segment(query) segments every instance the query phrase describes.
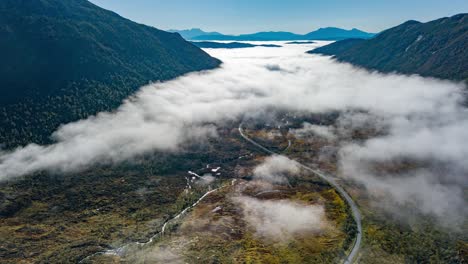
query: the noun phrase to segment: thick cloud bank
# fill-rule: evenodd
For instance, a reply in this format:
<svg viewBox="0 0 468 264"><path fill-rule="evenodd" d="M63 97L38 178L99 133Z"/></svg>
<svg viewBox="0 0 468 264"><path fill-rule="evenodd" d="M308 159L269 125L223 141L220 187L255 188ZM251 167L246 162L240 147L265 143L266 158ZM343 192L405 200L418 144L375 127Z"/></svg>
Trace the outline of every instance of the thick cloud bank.
<svg viewBox="0 0 468 264"><path fill-rule="evenodd" d="M265 161L254 169L254 178L258 180L264 181L275 184L276 183L283 183L287 182L287 177L290 175L294 175L300 172L300 166L296 162L291 160L286 157L282 156L270 156L265 159Z"/></svg>
<svg viewBox="0 0 468 264"><path fill-rule="evenodd" d="M153 84L145 87L113 113L103 113L91 118L62 126L53 136L56 140L55 144L48 146L30 145L13 151L0 153L0 181L43 170L63 172L80 170L98 163L112 163L131 158L137 155L154 151L176 151L184 147L185 143L203 140L216 135L216 127L225 121L238 119L244 116L254 117L271 108L308 113L335 111L351 113L342 117L341 123L364 124L385 128L385 133L364 142L343 142L340 152L341 175L362 182L369 190L385 190L397 204L416 203L423 212L441 217L466 215L466 202L463 197L463 188L467 188L468 154L468 112L461 104L465 87L461 84L421 77L371 73L347 64L337 63L327 57L304 54L310 48L321 44L306 45L287 45L281 48L271 49L262 47L234 50L208 50L212 55L225 61L222 68L208 72L191 74L169 82ZM403 159L425 164L424 168L396 175L377 173L372 168L372 163L397 161ZM328 135L322 127L308 127L323 136Z"/></svg>
<svg viewBox="0 0 468 264"><path fill-rule="evenodd" d="M258 236L271 240L280 241L287 240L293 236L298 235L304 235L323 231L327 226L324 207L320 205L306 205L286 200L270 201L272 200L260 200L253 198L242 196L233 198L234 202L240 205L243 211L243 216L245 220Z"/></svg>

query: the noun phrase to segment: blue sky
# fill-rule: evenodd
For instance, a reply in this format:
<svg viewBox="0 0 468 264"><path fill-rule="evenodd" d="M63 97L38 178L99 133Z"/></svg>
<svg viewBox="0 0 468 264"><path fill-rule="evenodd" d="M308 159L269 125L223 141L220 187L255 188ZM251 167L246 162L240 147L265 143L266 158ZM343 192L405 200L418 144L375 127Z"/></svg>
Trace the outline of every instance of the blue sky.
<svg viewBox="0 0 468 264"><path fill-rule="evenodd" d="M320 27L335 26L349 29L354 27L371 32L377 32L396 25L410 19L422 21L427 21L468 11L468 0L462 0L368 0L219 0L90 0L95 4L118 13L123 16L138 22L164 29L182 29L198 27L208 31L217 31L228 34L250 33L260 31L290 31L298 33L307 33Z"/></svg>

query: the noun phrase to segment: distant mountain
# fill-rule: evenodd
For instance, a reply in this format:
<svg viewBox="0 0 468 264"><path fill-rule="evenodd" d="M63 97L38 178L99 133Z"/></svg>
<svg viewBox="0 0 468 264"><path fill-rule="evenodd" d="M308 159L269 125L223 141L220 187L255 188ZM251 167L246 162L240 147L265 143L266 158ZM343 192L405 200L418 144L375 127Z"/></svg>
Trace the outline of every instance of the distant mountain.
<svg viewBox="0 0 468 264"><path fill-rule="evenodd" d="M288 42L284 44L301 44L299 45L306 44L313 44L317 42L311 41L291 41L293 42Z"/></svg>
<svg viewBox="0 0 468 264"><path fill-rule="evenodd" d="M315 31L309 33L305 35L305 39L320 40L339 40L352 38L356 38L367 39L371 38L376 34L365 32L355 28L348 30L343 29L334 27L329 27L325 28L321 28Z"/></svg>
<svg viewBox="0 0 468 264"><path fill-rule="evenodd" d="M60 124L83 118L101 111L113 109L121 104L122 100L150 81L165 80L179 76L188 72L214 68L221 63L197 47L186 41L177 34L167 32L133 22L114 13L103 9L85 0L1 0L0 5L0 142L10 147L31 142L44 143L49 142L49 136Z"/></svg>
<svg viewBox="0 0 468 264"><path fill-rule="evenodd" d="M182 30L168 30L168 32L178 33L184 38L189 40L199 36L205 35L206 36L213 36L222 35L221 33L215 32L206 32L198 28L192 28L194 29Z"/></svg>
<svg viewBox="0 0 468 264"><path fill-rule="evenodd" d="M408 21L400 25L382 32L374 38L367 40L345 40L336 42L326 46L308 52L335 56L338 60L347 62L370 69L374 69L383 72L398 72L406 74L419 74L423 76L431 76L446 79L468 81L468 14L460 14L447 18L443 18L425 23L414 21Z"/></svg>
<svg viewBox="0 0 468 264"><path fill-rule="evenodd" d="M230 41L272 41L305 40L340 40L350 38L363 38L367 39L373 37L375 34L362 31L357 29L347 30L336 28L330 27L328 28L321 28L317 30L304 35L297 34L289 32L285 32L281 31L277 32L273 31L269 32L260 32L251 34L233 35L201 35L190 38L193 40L207 40Z"/></svg>
<svg viewBox="0 0 468 264"><path fill-rule="evenodd" d="M214 40L223 41L221 40L228 41L263 41L286 40L293 40L300 39L301 35L299 35L289 32L275 32L261 32L250 34L244 34L236 36L232 35L204 35L198 36L193 38L193 40Z"/></svg>
<svg viewBox="0 0 468 264"><path fill-rule="evenodd" d="M193 42L191 43L201 48L210 48L219 49L223 48L228 49L244 48L259 47L283 47L279 45L269 44L259 44L259 45L247 43L235 42L224 43L218 42L214 42L203 41L199 42Z"/></svg>

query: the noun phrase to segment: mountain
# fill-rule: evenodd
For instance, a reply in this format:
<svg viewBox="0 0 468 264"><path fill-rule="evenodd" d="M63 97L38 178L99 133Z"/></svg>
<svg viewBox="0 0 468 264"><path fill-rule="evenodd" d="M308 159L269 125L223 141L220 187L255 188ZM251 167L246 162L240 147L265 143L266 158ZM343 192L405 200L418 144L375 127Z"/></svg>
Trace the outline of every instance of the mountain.
<svg viewBox="0 0 468 264"><path fill-rule="evenodd" d="M186 41L178 34L165 32L155 28L135 23L112 12L103 9L85 0L1 0L0 5L0 73L0 143L4 143L7 148L31 142L48 143L50 134L61 124L87 117L98 112L111 110L120 105L121 101L136 91L139 87L152 81L167 80L189 72L210 69L218 66L220 62L197 47Z"/></svg>
<svg viewBox="0 0 468 264"><path fill-rule="evenodd" d="M372 39L366 40L343 40L309 51L309 53L332 55L340 61L347 62L370 69L386 72L398 72L406 74L415 74L459 81L463 80L468 81L468 14L459 14L451 17L447 17L424 23L416 21L408 21L400 25L384 31Z"/></svg>
<svg viewBox="0 0 468 264"><path fill-rule="evenodd" d="M347 39L335 42L312 50L307 52L307 53L314 54L319 54L330 55L332 56L336 54L343 53L350 49L351 48L356 46L367 41L364 39L357 39L351 38L353 39Z"/></svg>
<svg viewBox="0 0 468 264"><path fill-rule="evenodd" d="M315 31L302 35L289 32L280 31L260 32L251 34L233 35L201 35L190 38L193 40L207 40L230 41L276 41L299 40L340 40L350 38L363 38L367 39L373 37L375 34L362 31L357 29L348 30L337 28L330 27L326 28L321 28Z"/></svg>
<svg viewBox="0 0 468 264"><path fill-rule="evenodd" d="M259 32L251 34L244 34L235 36L233 35L202 35L192 38L195 40L223 40L230 41L228 40L239 41L263 41L286 40L296 40L301 39L301 35L299 35L289 32L276 32L272 31L270 32Z"/></svg>
<svg viewBox="0 0 468 264"><path fill-rule="evenodd" d="M317 42L311 41L291 41L293 42L288 42L284 44L290 44L288 45L295 44L303 45L306 44L314 44Z"/></svg>
<svg viewBox="0 0 468 264"><path fill-rule="evenodd" d="M326 28L321 28L317 30L304 35L305 39L322 40L339 40L352 38L356 38L367 39L371 38L376 34L365 32L355 28L348 30L343 29L334 27L328 27Z"/></svg>
<svg viewBox="0 0 468 264"><path fill-rule="evenodd" d="M188 39L192 39L196 37L204 35L209 36L223 35L221 33L215 32L206 32L198 28L192 28L194 29L180 30L168 30L168 32L177 33L179 33L183 38Z"/></svg>
<svg viewBox="0 0 468 264"><path fill-rule="evenodd" d="M193 38L193 40L223 40L244 41L261 41L284 40L292 40L301 39L301 35L298 35L290 32L278 31L270 31L268 32L259 32L251 34L244 34L236 36L230 35L201 35Z"/></svg>
<svg viewBox="0 0 468 264"><path fill-rule="evenodd" d="M221 48L228 49L244 48L259 47L281 47L280 45L268 44L263 44L257 45L248 43L234 42L226 43L216 42L203 41L199 42L193 42L191 43L201 48L206 48L223 49Z"/></svg>

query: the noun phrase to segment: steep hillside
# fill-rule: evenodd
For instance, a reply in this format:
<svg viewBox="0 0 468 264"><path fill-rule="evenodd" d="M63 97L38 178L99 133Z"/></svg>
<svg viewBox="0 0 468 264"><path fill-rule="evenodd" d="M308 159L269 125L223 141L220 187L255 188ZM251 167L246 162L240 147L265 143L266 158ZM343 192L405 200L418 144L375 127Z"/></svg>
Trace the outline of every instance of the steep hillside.
<svg viewBox="0 0 468 264"><path fill-rule="evenodd" d="M419 74L423 76L431 76L439 78L455 80L468 80L468 14L460 14L447 18L443 18L425 23L414 21L409 21L381 33L373 39L365 40L343 40L308 52L335 56L338 60L347 62L370 69L374 69L384 72L390 72L394 71L406 74Z"/></svg>
<svg viewBox="0 0 468 264"><path fill-rule="evenodd" d="M171 79L188 72L214 68L220 64L219 60L213 58L195 46L185 41L177 34L166 32L130 21L112 12L100 8L85 0L2 0L0 4L0 56L2 60L0 67L0 142L10 147L29 142L47 143L49 134L61 124L89 116L98 112L115 108L125 98L134 92L139 87L151 81Z"/></svg>

